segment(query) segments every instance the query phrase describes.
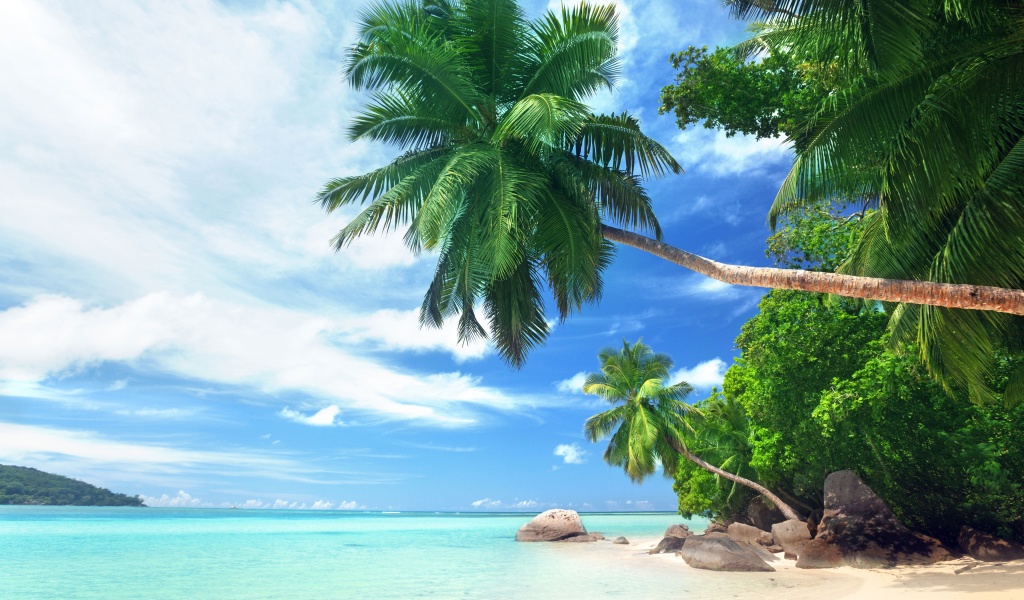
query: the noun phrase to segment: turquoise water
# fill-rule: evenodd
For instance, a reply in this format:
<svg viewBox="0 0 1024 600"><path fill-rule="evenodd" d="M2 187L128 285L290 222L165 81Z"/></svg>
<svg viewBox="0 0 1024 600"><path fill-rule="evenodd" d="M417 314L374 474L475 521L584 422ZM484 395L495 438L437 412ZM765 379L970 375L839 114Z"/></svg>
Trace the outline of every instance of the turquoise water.
<svg viewBox="0 0 1024 600"><path fill-rule="evenodd" d="M619 560L643 554L646 548L613 546L608 541L591 544L515 544L514 532L533 515L525 514L377 513L302 511L0 506L0 599L135 599L191 598L230 599L524 598L667 597L686 591L685 567L652 570L639 577L633 560ZM669 524L683 521L678 515L661 513L583 514L585 527L612 536L659 537ZM703 529L704 522L693 522L693 529ZM669 564L644 555L652 563Z"/></svg>

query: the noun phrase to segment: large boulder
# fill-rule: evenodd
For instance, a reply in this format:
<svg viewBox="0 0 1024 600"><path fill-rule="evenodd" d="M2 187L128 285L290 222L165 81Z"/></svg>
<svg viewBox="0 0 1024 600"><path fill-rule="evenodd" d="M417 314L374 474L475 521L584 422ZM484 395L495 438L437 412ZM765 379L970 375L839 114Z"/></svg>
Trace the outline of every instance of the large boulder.
<svg viewBox="0 0 1024 600"><path fill-rule="evenodd" d="M780 545L785 553L786 558L795 560L802 550L804 545L812 539L806 523L798 520L793 519L772 525L771 533L775 544Z"/></svg>
<svg viewBox="0 0 1024 600"><path fill-rule="evenodd" d="M749 503L747 507L747 516L753 526L765 531L770 531L774 524L784 522L786 518L779 509L771 505L761 496L755 496Z"/></svg>
<svg viewBox="0 0 1024 600"><path fill-rule="evenodd" d="M675 552L681 549L686 541L690 537L679 537L674 536L663 538L656 547L648 551L648 554L654 554Z"/></svg>
<svg viewBox="0 0 1024 600"><path fill-rule="evenodd" d="M927 564L953 558L937 539L911 531L898 521L885 503L853 471L838 471L827 476L824 488L824 512L816 536L798 552L797 568L821 568L843 566L862 568L872 568Z"/></svg>
<svg viewBox="0 0 1024 600"><path fill-rule="evenodd" d="M728 536L735 541L753 543L763 546L771 546L773 542L772 534L753 526L741 523L733 523L728 526L727 531Z"/></svg>
<svg viewBox="0 0 1024 600"><path fill-rule="evenodd" d="M588 534L577 512L572 510L552 509L539 514L519 529L516 535L516 541L525 542L561 541L580 536L586 538Z"/></svg>
<svg viewBox="0 0 1024 600"><path fill-rule="evenodd" d="M968 526L963 526L960 532L958 541L962 549L976 560L985 561L1004 561L1024 559L1024 544L994 536L974 529Z"/></svg>
<svg viewBox="0 0 1024 600"><path fill-rule="evenodd" d="M755 549L756 544L742 544L724 535L706 535L687 537L680 554L684 561L693 568L720 571L772 572L776 570L764 560L763 555ZM761 552L768 554L762 548Z"/></svg>
<svg viewBox="0 0 1024 600"><path fill-rule="evenodd" d="M687 524L673 524L668 527L663 537L677 537L684 538L692 535Z"/></svg>

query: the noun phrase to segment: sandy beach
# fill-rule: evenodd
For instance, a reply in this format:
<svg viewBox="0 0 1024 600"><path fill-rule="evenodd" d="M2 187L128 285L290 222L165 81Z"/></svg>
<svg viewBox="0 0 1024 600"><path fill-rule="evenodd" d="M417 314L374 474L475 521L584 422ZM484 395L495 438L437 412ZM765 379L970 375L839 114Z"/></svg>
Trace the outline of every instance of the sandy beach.
<svg viewBox="0 0 1024 600"><path fill-rule="evenodd" d="M1024 600L1024 560L1001 563L985 563L966 557L929 566L866 570L849 568L813 570L796 568L795 561L781 559L772 563L776 573L725 573L692 569L679 557L673 554L648 555L647 551L657 545L661 538L639 538L630 540L630 545L617 545L606 542L584 545L592 547L595 560L628 563L639 575L645 571L685 571L686 580L706 589L720 588L724 579L736 580L741 590L731 590L720 597L771 599L809 599L870 598L874 600L915 597L942 600L962 599L981 600Z"/></svg>

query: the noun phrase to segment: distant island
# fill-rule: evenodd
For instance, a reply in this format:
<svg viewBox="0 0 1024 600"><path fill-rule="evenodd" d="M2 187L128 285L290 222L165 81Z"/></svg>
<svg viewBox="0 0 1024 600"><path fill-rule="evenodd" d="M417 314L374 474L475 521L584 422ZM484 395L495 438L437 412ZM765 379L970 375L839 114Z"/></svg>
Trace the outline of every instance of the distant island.
<svg viewBox="0 0 1024 600"><path fill-rule="evenodd" d="M33 468L4 465L0 465L0 505L62 505L85 506L144 506L141 497L115 493L107 489L94 486L84 482L64 476L47 473Z"/></svg>

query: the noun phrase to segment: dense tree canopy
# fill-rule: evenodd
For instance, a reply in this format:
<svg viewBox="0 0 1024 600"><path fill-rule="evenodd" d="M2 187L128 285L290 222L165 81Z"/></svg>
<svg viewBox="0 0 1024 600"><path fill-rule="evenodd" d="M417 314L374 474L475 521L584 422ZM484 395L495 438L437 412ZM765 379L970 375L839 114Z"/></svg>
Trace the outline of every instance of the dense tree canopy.
<svg viewBox="0 0 1024 600"><path fill-rule="evenodd" d="M0 504L59 505L92 506L143 506L142 498L112 492L104 488L100 488L81 481L58 475L43 472L32 468L4 465L0 465Z"/></svg>

